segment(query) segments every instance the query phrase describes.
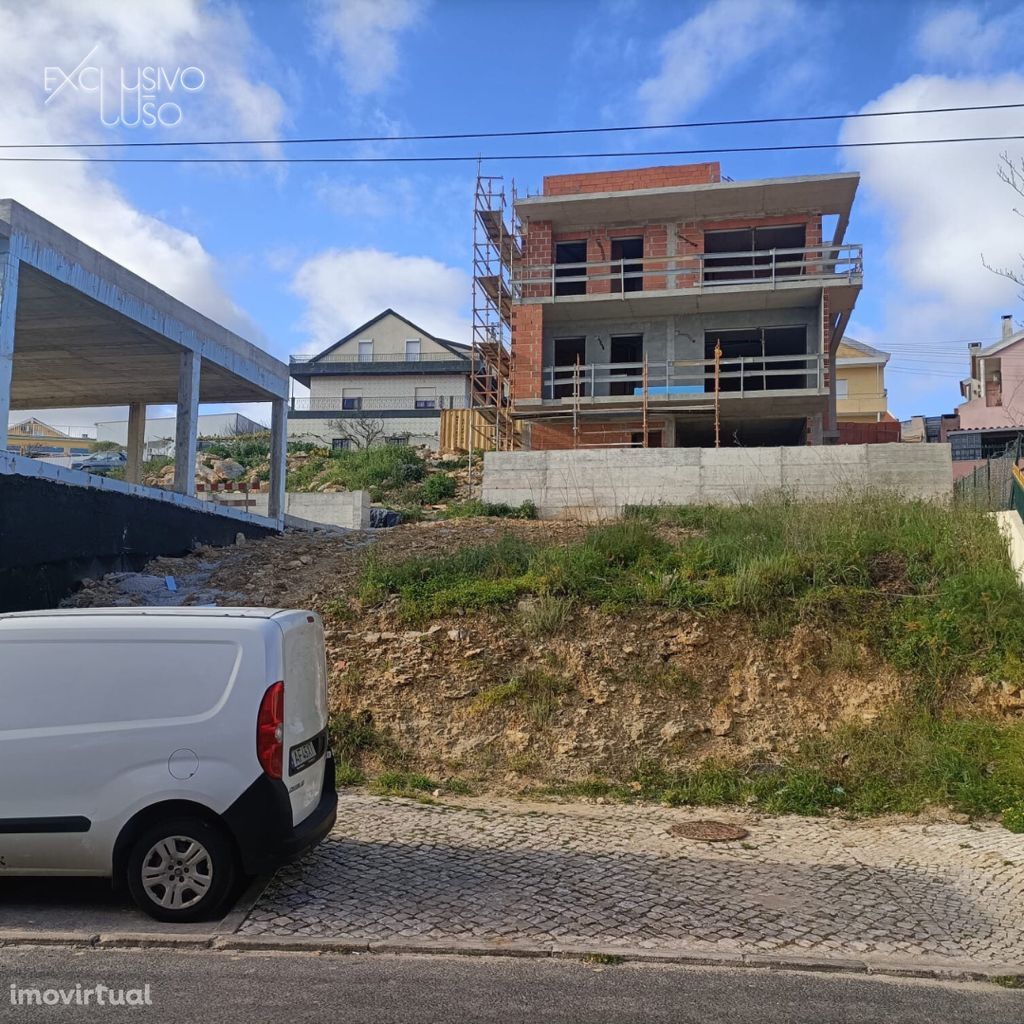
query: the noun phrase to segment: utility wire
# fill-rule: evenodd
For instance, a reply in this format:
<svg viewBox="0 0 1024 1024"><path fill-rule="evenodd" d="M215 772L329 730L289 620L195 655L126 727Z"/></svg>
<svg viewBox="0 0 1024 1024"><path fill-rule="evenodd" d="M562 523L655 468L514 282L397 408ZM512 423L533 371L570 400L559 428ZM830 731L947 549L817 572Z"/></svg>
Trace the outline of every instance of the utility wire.
<svg viewBox="0 0 1024 1024"><path fill-rule="evenodd" d="M520 130L491 132L473 132L375 136L315 137L304 138L170 141L132 141L73 143L25 143L0 145L0 149L109 148L263 145L282 145L427 141L445 141L475 139L523 138L642 132L649 131L822 122L885 117L985 111L1024 108L1024 102L907 110L773 117L600 127Z"/></svg>
<svg viewBox="0 0 1024 1024"><path fill-rule="evenodd" d="M605 152L467 155L368 157L106 157L70 156L66 157L0 156L0 162L56 163L139 164L395 164L494 161L518 161L626 158L661 156L682 156L872 148L881 147L1024 140L1024 135L1004 135L923 139L885 140L851 143L829 143L663 150Z"/></svg>

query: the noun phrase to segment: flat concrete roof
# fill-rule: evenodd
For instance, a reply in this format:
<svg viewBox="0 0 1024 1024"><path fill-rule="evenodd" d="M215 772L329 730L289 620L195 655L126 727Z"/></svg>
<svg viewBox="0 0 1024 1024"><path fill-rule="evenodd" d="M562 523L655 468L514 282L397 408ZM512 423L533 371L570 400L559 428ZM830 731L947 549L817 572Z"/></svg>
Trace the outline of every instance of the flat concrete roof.
<svg viewBox="0 0 1024 1024"><path fill-rule="evenodd" d="M713 220L780 215L813 211L848 219L860 178L859 173L844 173L631 190L550 196L539 195L518 199L515 209L522 220L551 221L556 230L598 223L612 225L667 220Z"/></svg>
<svg viewBox="0 0 1024 1024"><path fill-rule="evenodd" d="M820 279L810 283L800 278L753 282L727 288L681 288L644 292L592 293L583 295L529 298L516 300L521 305L543 304L545 323L576 321L584 317L617 319L688 313L733 311L739 309L754 311L818 305L823 287L827 289L833 314L852 311L862 286L862 275L838 277L833 281Z"/></svg>
<svg viewBox="0 0 1024 1024"><path fill-rule="evenodd" d="M11 409L117 405L130 403L176 404L178 396L179 359L183 348L201 354L200 402L259 402L288 396L288 365L180 301L13 200L0 200L0 242L7 240L20 261L11 389Z"/></svg>

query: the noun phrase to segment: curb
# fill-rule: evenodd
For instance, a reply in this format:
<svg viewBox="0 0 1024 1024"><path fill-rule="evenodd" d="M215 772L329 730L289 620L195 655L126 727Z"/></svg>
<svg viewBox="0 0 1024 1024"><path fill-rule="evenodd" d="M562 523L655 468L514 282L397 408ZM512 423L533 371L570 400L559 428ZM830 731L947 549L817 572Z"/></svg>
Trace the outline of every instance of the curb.
<svg viewBox="0 0 1024 1024"><path fill-rule="evenodd" d="M413 955L503 957L563 960L614 964L627 963L669 964L692 967L723 967L920 979L951 982L984 981L1009 977L1024 980L1024 965L981 965L969 962L932 965L897 961L869 961L841 958L822 958L760 954L663 952L593 946L545 948L511 943L462 942L458 940L419 942L412 940L358 941L340 939L285 936L241 936L223 933L178 935L129 932L99 934L19 931L0 931L0 948L41 945L117 949L207 950L222 952L268 952L349 955Z"/></svg>

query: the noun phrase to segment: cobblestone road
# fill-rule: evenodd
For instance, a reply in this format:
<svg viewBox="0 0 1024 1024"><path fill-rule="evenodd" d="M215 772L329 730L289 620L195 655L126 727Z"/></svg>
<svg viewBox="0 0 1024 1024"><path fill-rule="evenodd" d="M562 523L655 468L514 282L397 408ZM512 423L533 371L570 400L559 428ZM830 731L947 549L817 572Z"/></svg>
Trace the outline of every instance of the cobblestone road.
<svg viewBox="0 0 1024 1024"><path fill-rule="evenodd" d="M358 941L466 942L550 949L593 949L701 954L737 953L942 963L1024 964L1024 839L993 825L902 823L881 825L793 818L757 818L731 812L620 806L483 804L474 800L456 808L343 794L335 833L308 857L278 874L241 928L241 934L327 937ZM751 833L746 841L707 845L668 835L669 825L706 816L743 824Z"/></svg>

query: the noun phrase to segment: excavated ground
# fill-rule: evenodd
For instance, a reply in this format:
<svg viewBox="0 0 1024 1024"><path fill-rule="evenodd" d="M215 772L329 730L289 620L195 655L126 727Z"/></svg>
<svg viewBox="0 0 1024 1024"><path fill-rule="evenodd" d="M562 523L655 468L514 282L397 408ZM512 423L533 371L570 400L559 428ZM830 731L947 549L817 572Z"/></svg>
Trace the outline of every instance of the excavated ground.
<svg viewBox="0 0 1024 1024"><path fill-rule="evenodd" d="M224 549L203 548L183 558L157 558L143 574L117 574L86 583L66 604L81 607L123 604L212 604L337 609L339 597L349 614L326 616L332 707L392 738L375 766L370 752L368 767L388 767L398 751L405 767L516 791L534 783L581 779L597 774L626 778L642 759L657 759L667 767L679 767L709 758L748 758L788 749L801 737L847 721L869 721L898 699L905 682L863 650L851 669L836 670L825 655L829 637L802 626L781 639L765 639L739 616L708 618L655 608L619 615L581 607L558 634L535 639L524 632L519 610L446 616L412 630L398 624L394 604L364 610L358 602L358 581L370 549L389 559L449 553L463 546L492 542L507 532L553 544L578 539L587 527L570 523L469 519L408 525L377 533L294 533ZM166 588L166 576L174 576L176 591Z"/></svg>

